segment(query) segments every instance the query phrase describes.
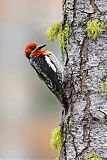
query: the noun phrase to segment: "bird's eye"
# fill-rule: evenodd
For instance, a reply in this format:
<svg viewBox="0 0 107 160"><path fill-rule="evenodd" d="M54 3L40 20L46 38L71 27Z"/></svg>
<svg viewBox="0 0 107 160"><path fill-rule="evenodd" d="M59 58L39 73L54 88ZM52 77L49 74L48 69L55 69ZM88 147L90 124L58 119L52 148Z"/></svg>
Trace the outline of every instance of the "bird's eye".
<svg viewBox="0 0 107 160"><path fill-rule="evenodd" d="M29 51L27 51L26 54L29 55L32 53Z"/></svg>
<svg viewBox="0 0 107 160"><path fill-rule="evenodd" d="M31 46L30 49L33 50L37 47L34 46Z"/></svg>
<svg viewBox="0 0 107 160"><path fill-rule="evenodd" d="M26 56L29 60L31 52L29 51L26 52Z"/></svg>

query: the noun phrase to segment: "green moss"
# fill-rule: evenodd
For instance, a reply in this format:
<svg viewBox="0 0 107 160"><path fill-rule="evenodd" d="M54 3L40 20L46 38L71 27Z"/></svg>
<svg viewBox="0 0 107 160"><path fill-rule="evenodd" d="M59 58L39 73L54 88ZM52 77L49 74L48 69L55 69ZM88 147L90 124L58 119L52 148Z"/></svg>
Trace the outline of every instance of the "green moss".
<svg viewBox="0 0 107 160"><path fill-rule="evenodd" d="M95 20L89 20L86 25L86 29L87 35L88 37L94 40L98 37L99 33L103 30L104 26L104 21L102 21L98 19L93 19Z"/></svg>
<svg viewBox="0 0 107 160"><path fill-rule="evenodd" d="M101 82L102 91L106 97L107 95L107 77L106 80L103 82Z"/></svg>
<svg viewBox="0 0 107 160"><path fill-rule="evenodd" d="M62 22L54 23L52 25L46 32L46 34L48 38L48 40L53 42L56 38L57 40L58 38L59 46L61 49L68 48L68 41L69 29L69 25L67 20L66 22L63 29L62 28Z"/></svg>
<svg viewBox="0 0 107 160"><path fill-rule="evenodd" d="M62 131L61 127L58 127L54 129L51 133L50 143L51 147L57 149L61 150L63 143L62 135Z"/></svg>
<svg viewBox="0 0 107 160"><path fill-rule="evenodd" d="M62 49L68 47L65 45L64 36L65 38L64 31L59 31L57 38L59 43L59 47L62 48Z"/></svg>
<svg viewBox="0 0 107 160"><path fill-rule="evenodd" d="M107 96L107 78L99 84L96 85L96 93L98 96L98 92L101 88L101 91L105 94L103 95Z"/></svg>
<svg viewBox="0 0 107 160"><path fill-rule="evenodd" d="M48 40L50 41L54 41L55 39L56 38L57 38L59 32L62 24L63 23L59 22L57 23L53 23L51 27L46 31L46 35L48 36Z"/></svg>
<svg viewBox="0 0 107 160"><path fill-rule="evenodd" d="M85 160L102 160L102 158L101 158L93 152L94 153L88 153L86 156Z"/></svg>
<svg viewBox="0 0 107 160"><path fill-rule="evenodd" d="M58 39L60 48L65 49L63 48L68 48L68 40L69 32L69 28L68 21L66 21L65 25L63 30L60 30L57 37Z"/></svg>

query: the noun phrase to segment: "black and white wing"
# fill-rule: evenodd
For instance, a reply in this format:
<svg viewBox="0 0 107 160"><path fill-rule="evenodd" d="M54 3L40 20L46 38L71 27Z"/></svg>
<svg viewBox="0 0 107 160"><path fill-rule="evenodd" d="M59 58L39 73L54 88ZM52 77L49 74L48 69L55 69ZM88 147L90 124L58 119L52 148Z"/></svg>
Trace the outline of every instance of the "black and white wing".
<svg viewBox="0 0 107 160"><path fill-rule="evenodd" d="M41 56L33 58L30 59L30 62L33 67L36 71L40 79L42 79L50 90L55 94L62 104L63 104L64 91L62 82L63 72L63 71L59 62L56 57L55 57L53 53L49 52L48 54L46 53L47 54L42 54Z"/></svg>

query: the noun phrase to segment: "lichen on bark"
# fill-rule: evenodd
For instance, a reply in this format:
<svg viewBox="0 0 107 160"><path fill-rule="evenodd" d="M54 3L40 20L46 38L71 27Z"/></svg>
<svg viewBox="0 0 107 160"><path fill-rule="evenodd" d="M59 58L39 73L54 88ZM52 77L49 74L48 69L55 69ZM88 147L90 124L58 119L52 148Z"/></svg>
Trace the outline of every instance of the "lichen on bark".
<svg viewBox="0 0 107 160"><path fill-rule="evenodd" d="M106 0L102 4L100 0L63 0L63 15L64 19L68 18L69 25L70 29L68 40L68 49L63 50L62 54L64 70L64 82L66 95L68 99L69 105L69 109L67 115L63 110L62 115L63 137L64 141L60 157L61 160L83 160L88 152L94 152L103 159L107 159L107 98L101 93L96 95L96 85L101 83L104 77L107 77L107 32L102 32L99 36L96 41L94 41L88 38L84 30L84 22L85 22L91 19L99 19L107 21L107 12L101 8L105 5L107 5ZM69 126L69 119L72 118L72 127Z"/></svg>

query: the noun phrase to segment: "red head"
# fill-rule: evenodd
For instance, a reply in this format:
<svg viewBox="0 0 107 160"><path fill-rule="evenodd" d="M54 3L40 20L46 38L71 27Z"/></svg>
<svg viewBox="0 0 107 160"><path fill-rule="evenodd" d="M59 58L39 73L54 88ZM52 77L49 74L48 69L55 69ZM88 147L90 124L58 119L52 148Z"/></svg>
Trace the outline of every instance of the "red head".
<svg viewBox="0 0 107 160"><path fill-rule="evenodd" d="M39 46L38 44L34 43L30 43L26 45L24 51L25 54L28 59L30 58L30 55L32 55L32 57L37 57L41 55L46 52L48 51L46 50L41 50L42 48L46 46L47 45L43 45Z"/></svg>

